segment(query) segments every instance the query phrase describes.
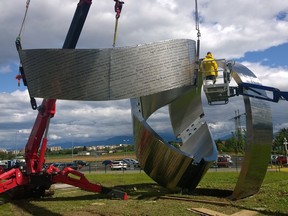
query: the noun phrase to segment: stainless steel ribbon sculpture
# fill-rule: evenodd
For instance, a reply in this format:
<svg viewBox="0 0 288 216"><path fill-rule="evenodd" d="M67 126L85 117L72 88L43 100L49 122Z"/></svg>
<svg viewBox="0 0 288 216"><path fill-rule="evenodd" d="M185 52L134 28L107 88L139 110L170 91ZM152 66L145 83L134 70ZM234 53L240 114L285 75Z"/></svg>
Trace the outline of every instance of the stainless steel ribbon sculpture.
<svg viewBox="0 0 288 216"><path fill-rule="evenodd" d="M25 50L20 50L20 56L24 69L30 95L34 97L89 101L113 100L130 98L133 118L134 134L137 155L142 169L159 184L173 190L194 190L200 181L217 157L217 149L207 124L203 118L204 114L201 99L201 92L202 80L200 74L196 74L194 70L195 62L195 41L183 39L140 45L133 47L106 49L67 50L63 49ZM244 97L246 113L247 140L245 148L245 157L239 178L231 198L238 199L257 193L260 188L266 172L272 143L272 125L271 111L267 102L252 98ZM151 127L147 122L148 118L158 109L168 104L171 123L175 134L182 139L182 146L178 149L165 142ZM231 69L233 77L238 84L242 82L260 83L253 73L241 64L234 64ZM225 63L220 61L219 66L223 68ZM198 75L197 83L193 82Z"/></svg>

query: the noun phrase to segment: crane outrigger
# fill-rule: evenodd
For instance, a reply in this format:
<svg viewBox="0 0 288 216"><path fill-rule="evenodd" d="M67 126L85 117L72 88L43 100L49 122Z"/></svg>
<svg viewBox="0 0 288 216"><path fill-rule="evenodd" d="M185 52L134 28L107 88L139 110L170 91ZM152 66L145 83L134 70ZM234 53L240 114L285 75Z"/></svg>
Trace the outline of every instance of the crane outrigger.
<svg viewBox="0 0 288 216"><path fill-rule="evenodd" d="M126 200L128 197L126 193L121 191L108 188L101 185L89 182L84 174L69 167L60 170L56 167L52 165L44 166L45 160L45 154L47 147L47 136L49 128L50 119L53 118L56 112L56 99L43 99L41 105L37 107L35 99L31 96L31 105L33 109L38 110L38 114L34 124L25 148L25 158L26 166L24 167L15 166L6 171L4 170L0 171L0 194L4 192L9 192L10 195L15 198L31 196L40 197L45 195L45 191L49 189L52 184L59 183L64 183L72 185L88 191L111 195L113 197ZM80 0L78 4L71 24L62 49L73 49L75 48L89 10L92 0ZM19 35L16 40L16 46L18 51L22 49L20 38ZM20 65L21 79L22 77L24 85L26 85L26 81L23 69ZM29 1L27 1L26 8L25 19L27 11L29 5Z"/></svg>

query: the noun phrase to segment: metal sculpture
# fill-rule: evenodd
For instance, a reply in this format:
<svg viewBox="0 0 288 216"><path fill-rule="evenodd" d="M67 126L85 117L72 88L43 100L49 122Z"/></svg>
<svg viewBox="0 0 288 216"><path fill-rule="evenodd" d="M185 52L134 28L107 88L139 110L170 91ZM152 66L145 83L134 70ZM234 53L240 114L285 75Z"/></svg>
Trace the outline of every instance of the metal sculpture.
<svg viewBox="0 0 288 216"><path fill-rule="evenodd" d="M36 97L52 98L74 100L112 100L137 97L148 95L175 88L191 85L193 77L193 69L194 41L181 39L183 40L173 40L136 46L134 47L104 49L100 50L96 49L77 50L69 49L35 50L19 50L22 64L25 65L25 76L28 82L28 87L30 94ZM39 71L39 73L34 72Z"/></svg>
<svg viewBox="0 0 288 216"><path fill-rule="evenodd" d="M72 100L111 100L127 98L131 98L136 153L143 170L159 184L173 190L192 190L196 188L199 182L210 166L217 159L217 149L207 124L203 118L204 114L201 99L201 91L202 83L201 74L195 74L195 41L182 39L159 42L131 47L111 49L93 50L19 50L20 56L25 72L29 92L32 97L54 98ZM238 199L254 194L259 190L265 175L269 159L272 140L272 124L270 107L266 102L244 96L248 137L245 149L245 156L239 179L232 195L232 199ZM147 119L158 109L168 104L171 122L175 135L182 139L183 145L178 149L165 142L147 123ZM241 64L230 64L230 74L238 84L244 83L260 83L252 72ZM223 68L227 67L225 60L217 62L219 66Z"/></svg>
<svg viewBox="0 0 288 216"><path fill-rule="evenodd" d="M272 145L273 133L272 117L270 105L267 101L256 99L252 97L244 96L244 101L246 116L246 120L247 136L246 140L244 162L241 168L241 171L236 186L232 195L233 199L243 198L254 194L258 192L261 186L265 176L270 158ZM232 66L232 76L239 86L243 82L261 85L260 81L257 78L248 68L240 64L236 64ZM266 95L265 90L258 90L257 94L262 93L262 95ZM252 91L247 89L245 93L256 94Z"/></svg>
<svg viewBox="0 0 288 216"><path fill-rule="evenodd" d="M135 138L137 149L137 154L141 165L146 173L163 186L173 189L186 189L191 190L195 189L201 179L211 164L216 159L217 153L216 147L213 141L206 123L202 120L203 112L199 87L202 81L198 81L197 85L193 86L189 89L185 88L179 91L164 92L131 100ZM270 106L267 102L245 96L244 98L245 108L247 115L246 119L247 137L244 161L239 178L232 195L230 199L240 199L254 194L258 192L265 176L270 156L272 141L272 122ZM179 150L172 147L161 139L151 128L146 121L155 110L169 103L170 116L175 135L179 135L182 139L183 143ZM254 74L247 68L240 64L234 64L230 67L232 76L238 84L243 82L248 83L260 83ZM223 68L227 66L225 61L219 61L218 65ZM265 95L264 90L261 94ZM198 77L202 77L199 73Z"/></svg>

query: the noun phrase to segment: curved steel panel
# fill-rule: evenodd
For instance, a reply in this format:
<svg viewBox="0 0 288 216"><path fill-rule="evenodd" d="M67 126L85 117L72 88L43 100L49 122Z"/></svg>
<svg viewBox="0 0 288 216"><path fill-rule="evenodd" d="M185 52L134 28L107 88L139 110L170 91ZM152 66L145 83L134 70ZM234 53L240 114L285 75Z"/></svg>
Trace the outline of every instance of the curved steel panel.
<svg viewBox="0 0 288 216"><path fill-rule="evenodd" d="M161 95L162 102L157 102L159 96L152 95L148 97L135 99L131 100L134 127L135 143L137 147L137 154L141 165L145 172L157 182L162 185L171 189L194 189L197 185L211 164L217 158L217 150L207 125L202 119L203 115L203 111L199 87L201 83L192 87L188 91L184 89L171 97L168 96L169 91ZM272 127L271 110L267 102L252 98L244 97L245 108L246 112L247 136L243 166L240 173L238 181L231 197L233 199L240 199L254 194L258 192L265 176L270 155L272 140ZM147 123L146 119L163 104L169 104L169 109L171 121L175 134L182 138L183 144L180 149L176 149L163 141L153 130ZM232 76L239 85L242 82L260 83L254 74L247 68L240 64L234 64L232 67ZM224 68L224 62L220 62L219 66ZM170 164L173 160L173 166Z"/></svg>
<svg viewBox="0 0 288 216"><path fill-rule="evenodd" d="M194 71L193 65L195 46L195 42L191 40L179 39L123 48L75 50L74 49L24 50L19 51L24 70L29 92L32 97L52 98L72 100L111 100L138 97L152 94L172 89L190 85L192 81Z"/></svg>
<svg viewBox="0 0 288 216"><path fill-rule="evenodd" d="M148 119L150 115L156 111L158 109L170 103L178 98L186 92L189 92L187 91L191 90L191 86L184 86L184 87L172 89L173 90L164 91L151 95L141 97L142 105L142 112L144 119Z"/></svg>
<svg viewBox="0 0 288 216"><path fill-rule="evenodd" d="M154 180L161 185L172 190L186 189L191 190L195 188L214 160L216 160L213 157L211 161L205 161L202 157L200 160L196 161L193 154L197 154L197 148L191 149L184 151L164 142L162 138L149 126L143 117L141 109L141 98L131 99L131 104L133 116L134 133L135 137L136 153L142 169ZM211 140L211 138L207 124L204 123L202 127L195 133L195 137L204 142L198 144L198 151L201 149L206 151L210 148L204 143ZM210 151L207 155L211 155ZM200 144L204 144L201 147Z"/></svg>
<svg viewBox="0 0 288 216"><path fill-rule="evenodd" d="M201 95L201 90L202 80L198 78L198 84L192 88L190 92L181 95L178 99L173 101L169 106L169 110L171 122L175 135L182 139L182 145L180 148L181 151L187 154L191 157L193 157L194 161L198 163L203 159L206 161L215 161L217 157L217 149L207 124L203 119L204 115L202 104Z"/></svg>
<svg viewBox="0 0 288 216"><path fill-rule="evenodd" d="M201 87L192 86L188 88L177 89L177 91L168 91L146 97L143 97L131 99L131 103L133 118L134 133L135 137L136 153L142 168L148 175L161 185L170 189L186 189L191 190L195 189L201 179L217 156L216 146L213 140L207 125L202 118L204 116L201 101ZM169 103L169 111L172 125L174 132L182 138L183 145L178 149L164 142L162 138L147 124L146 119L155 111L162 106Z"/></svg>
<svg viewBox="0 0 288 216"><path fill-rule="evenodd" d="M244 100L246 115L246 122L247 134L244 160L238 180L231 198L234 199L240 199L254 194L258 192L261 186L265 176L270 158L272 144L273 134L272 118L270 105L266 101L244 96ZM240 64L232 65L232 76L239 85L242 82L261 84L254 74L247 68ZM265 91L258 91L265 95L266 95Z"/></svg>

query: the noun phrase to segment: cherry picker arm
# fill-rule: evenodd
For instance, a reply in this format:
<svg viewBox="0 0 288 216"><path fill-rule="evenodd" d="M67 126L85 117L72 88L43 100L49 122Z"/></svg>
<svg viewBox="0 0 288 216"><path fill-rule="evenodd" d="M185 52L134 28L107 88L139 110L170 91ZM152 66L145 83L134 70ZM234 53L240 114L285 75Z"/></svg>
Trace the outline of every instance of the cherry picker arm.
<svg viewBox="0 0 288 216"><path fill-rule="evenodd" d="M25 148L25 154L26 168L22 169L15 167L9 170L0 172L0 193L7 192L13 192L13 197L20 197L29 195L34 196L43 196L47 188L48 190L53 183L65 183L90 191L101 193L108 194L114 197L126 200L129 196L124 192L104 187L102 185L89 182L84 175L80 172L67 167L61 171L57 168L51 165L48 167L44 167L45 159L45 154L47 146L47 136L49 127L50 119L54 117L56 110L56 99L43 99L42 103L38 108L34 98L31 98L31 107L39 111L32 130ZM93 0L80 0L78 4L70 27L62 48L69 49L74 49L77 43L92 1ZM17 50L21 49L20 39L17 37L16 44ZM21 67L21 73L24 84L26 84L24 69Z"/></svg>
<svg viewBox="0 0 288 216"><path fill-rule="evenodd" d="M228 104L229 98L241 95L259 99L277 103L280 100L288 100L288 92L282 91L276 88L262 85L253 83L242 82L237 85L239 86L230 86L231 76L231 68L234 63L233 61L227 61L224 59L217 59L217 63L221 65L221 70L223 73L223 83L209 84L205 79L203 82L203 90L206 95L207 99L209 105L215 105L224 104Z"/></svg>
<svg viewBox="0 0 288 216"><path fill-rule="evenodd" d="M238 87L235 88L236 92L236 95L241 95L256 98L269 101L272 102L279 102L279 100L284 100L288 101L288 92L282 91L279 90L279 89L272 87L255 84L249 83L242 82L244 83L240 83ZM263 90L267 92L271 92L273 97L271 97L264 95L260 92L257 90ZM245 90L249 90L254 93L253 94L251 93L247 93L249 92Z"/></svg>

